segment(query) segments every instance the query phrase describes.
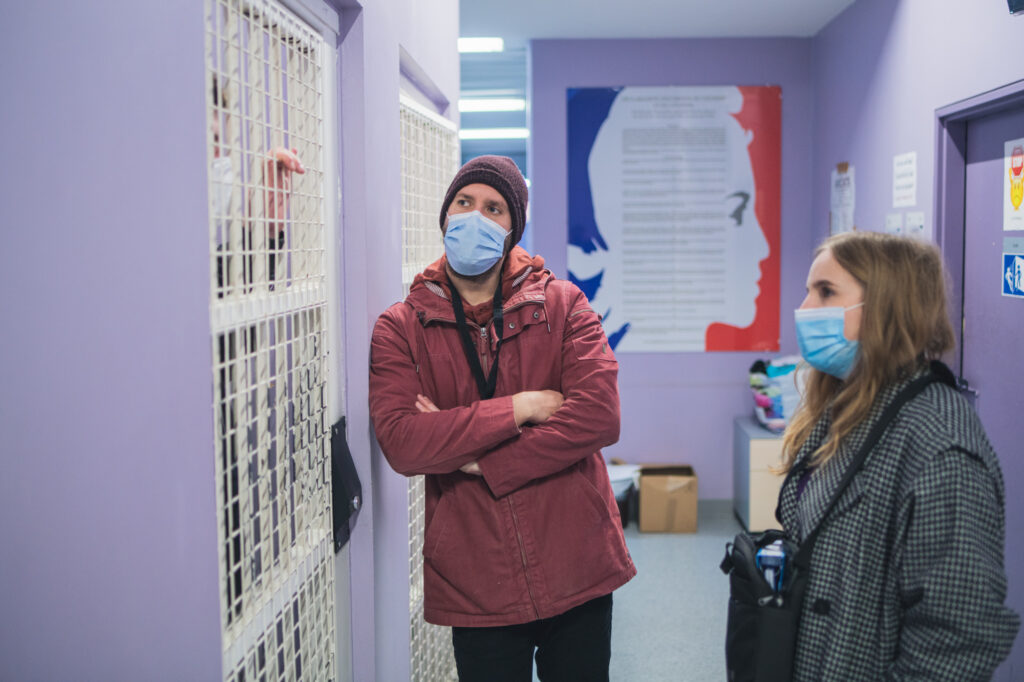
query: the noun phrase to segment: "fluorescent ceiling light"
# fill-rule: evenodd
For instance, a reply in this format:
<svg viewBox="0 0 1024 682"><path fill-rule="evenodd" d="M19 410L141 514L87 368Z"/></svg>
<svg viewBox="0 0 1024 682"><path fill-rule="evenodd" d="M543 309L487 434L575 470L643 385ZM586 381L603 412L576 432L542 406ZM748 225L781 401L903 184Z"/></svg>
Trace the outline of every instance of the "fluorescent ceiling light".
<svg viewBox="0 0 1024 682"><path fill-rule="evenodd" d="M521 98L469 98L465 99L460 99L458 106L460 112L511 112L524 111L526 102Z"/></svg>
<svg viewBox="0 0 1024 682"><path fill-rule="evenodd" d="M502 38L498 37L470 37L464 38L460 37L458 40L458 50L460 53L477 52L500 52L504 51L504 43Z"/></svg>
<svg viewBox="0 0 1024 682"><path fill-rule="evenodd" d="M460 139L467 140L525 139L529 137L529 130L526 128L476 128L474 129L461 129L459 132Z"/></svg>

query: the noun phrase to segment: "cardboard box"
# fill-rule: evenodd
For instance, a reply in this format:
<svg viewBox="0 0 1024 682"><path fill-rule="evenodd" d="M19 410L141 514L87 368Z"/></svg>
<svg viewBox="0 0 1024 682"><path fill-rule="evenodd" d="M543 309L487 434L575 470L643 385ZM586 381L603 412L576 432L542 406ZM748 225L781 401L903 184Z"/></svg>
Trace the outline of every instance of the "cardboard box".
<svg viewBox="0 0 1024 682"><path fill-rule="evenodd" d="M692 467L677 465L646 465L641 469L639 497L639 528L641 532L663 532L692 533L697 531L697 514L698 482L697 477Z"/></svg>

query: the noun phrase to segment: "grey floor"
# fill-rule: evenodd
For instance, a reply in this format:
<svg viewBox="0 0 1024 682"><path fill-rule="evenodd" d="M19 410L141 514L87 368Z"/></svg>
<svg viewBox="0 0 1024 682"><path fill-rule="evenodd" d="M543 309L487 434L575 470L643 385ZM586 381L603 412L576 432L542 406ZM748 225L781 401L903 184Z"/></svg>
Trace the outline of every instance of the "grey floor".
<svg viewBox="0 0 1024 682"><path fill-rule="evenodd" d="M730 499L700 502L698 512L698 532L694 534L640 534L634 521L625 529L626 541L639 574L634 579L614 593L611 680L618 682L651 681L723 682L726 678L724 660L724 637L729 583L718 567L727 543L741 529L733 514Z"/></svg>
<svg viewBox="0 0 1024 682"><path fill-rule="evenodd" d="M725 682L724 645L729 581L718 568L725 551L725 543L731 541L742 528L732 512L732 500L710 500L698 502L698 532L694 534L639 533L635 519L625 529L626 542L639 574L614 594L612 648L610 678L612 682Z"/></svg>

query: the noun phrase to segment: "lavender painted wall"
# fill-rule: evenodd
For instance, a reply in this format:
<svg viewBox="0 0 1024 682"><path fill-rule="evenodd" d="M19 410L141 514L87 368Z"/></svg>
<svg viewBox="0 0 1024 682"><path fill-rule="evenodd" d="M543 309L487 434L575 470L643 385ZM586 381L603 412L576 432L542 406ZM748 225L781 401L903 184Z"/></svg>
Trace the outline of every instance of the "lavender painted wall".
<svg viewBox="0 0 1024 682"><path fill-rule="evenodd" d="M391 471L373 437L367 406L369 342L373 324L386 307L402 298L401 271L401 173L399 125L400 48L405 50L436 89L451 103L457 102L459 82L457 48L458 0L390 0L343 12L344 36L340 51L341 77L343 246L344 278L343 285L345 354L347 366L346 393L350 445L364 489L364 505L351 542L350 557L352 625L352 680L409 680L409 607L407 479Z"/></svg>
<svg viewBox="0 0 1024 682"><path fill-rule="evenodd" d="M824 236L828 210L827 195L829 169L838 161L852 161L857 171L857 224L863 229L884 229L886 213L898 210L892 208L892 156L915 150L918 162L918 199L914 210L925 212L926 226L930 231L935 219L936 109L1024 79L1024 66L1018 56L1024 41L1024 17L1010 16L1003 0L965 3L954 0L859 0L816 36L813 48L816 97L813 192L813 213L816 239ZM1009 578L1009 604L1024 614L1024 507L1024 465L1019 452L1002 452L1001 457L1007 496L1007 539L1006 566ZM1009 660L997 672L995 680L1010 681L1024 676L1024 638L1019 634ZM1017 357L991 358L1013 378L1024 372L1024 361Z"/></svg>
<svg viewBox="0 0 1024 682"><path fill-rule="evenodd" d="M209 289L202 3L148 3L108 0L94 3L4 3L0 12L0 84L4 93L0 122L7 133L0 196L3 207L3 266L0 270L0 425L3 471L0 478L0 679L193 680L219 678L221 666L208 300Z"/></svg>
<svg viewBox="0 0 1024 682"><path fill-rule="evenodd" d="M661 40L542 40L531 43L531 144L530 170L534 248L560 278L566 276L567 242L567 209L566 88L641 85L781 85L783 94L782 117L781 352L792 353L797 350L789 312L800 304L813 245L808 193L811 177L811 140L813 101L810 39L670 39ZM732 494L732 419L753 412L746 370L762 353L721 352L717 353L619 354L619 382L622 410L621 441L604 452L631 462L679 462L693 464L699 477L701 498L730 498Z"/></svg>
<svg viewBox="0 0 1024 682"><path fill-rule="evenodd" d="M0 477L0 611L0 679L218 679L221 667L208 300L209 278L206 182L203 4L197 1L148 6L110 0L79 7L3 6L0 72L6 97L0 113L10 157L0 188L5 209L0 418L4 475ZM349 437L368 503L337 572L341 603L352 597L351 660L339 660L339 679L408 679L408 552L405 480L383 466L371 435L366 400L368 340L376 314L401 296L400 178L398 103L400 43L453 103L458 92L457 0L390 0L362 10L357 0L328 0L343 16L339 54L343 232L336 251L345 269L339 296L346 314L335 339L349 366L343 391L350 425Z"/></svg>
<svg viewBox="0 0 1024 682"><path fill-rule="evenodd" d="M935 109L1024 78L1024 66L1016 55L1024 41L1024 16L1009 16L1005 0L964 3L957 0L858 0L813 39L813 73L815 92L814 174L810 192L813 202L814 239L826 237L828 226L828 172L839 161L850 161L856 168L856 221L860 229L883 230L888 212L923 210L928 230L934 221ZM917 153L917 206L909 209L892 209L892 156L912 150Z"/></svg>

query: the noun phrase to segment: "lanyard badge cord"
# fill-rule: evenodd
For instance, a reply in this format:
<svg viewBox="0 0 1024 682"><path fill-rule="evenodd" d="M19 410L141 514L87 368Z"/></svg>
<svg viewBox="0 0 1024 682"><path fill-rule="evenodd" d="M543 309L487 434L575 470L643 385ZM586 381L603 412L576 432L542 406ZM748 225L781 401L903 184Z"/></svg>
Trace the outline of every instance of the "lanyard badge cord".
<svg viewBox="0 0 1024 682"><path fill-rule="evenodd" d="M454 313L463 348L471 371L477 384L481 399L485 400L493 397L496 387L498 363L503 337L503 316L502 279L500 275L493 300L493 320L497 344L492 364L487 379L484 378L482 366L471 337L463 308L462 299L449 276L448 280Z"/></svg>

